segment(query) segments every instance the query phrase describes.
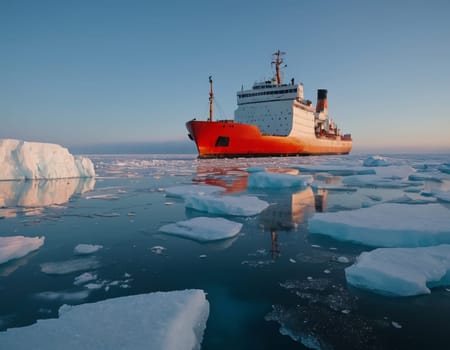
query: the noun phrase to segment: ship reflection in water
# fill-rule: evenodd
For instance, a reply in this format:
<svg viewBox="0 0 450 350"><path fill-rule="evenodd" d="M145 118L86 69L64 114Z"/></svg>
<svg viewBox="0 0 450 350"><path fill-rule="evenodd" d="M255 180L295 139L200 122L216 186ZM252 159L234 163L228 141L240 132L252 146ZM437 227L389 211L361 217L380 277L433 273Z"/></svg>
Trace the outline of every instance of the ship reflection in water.
<svg viewBox="0 0 450 350"><path fill-rule="evenodd" d="M58 205L59 206L68 203L71 196L75 194L81 194L94 189L95 183L95 178L71 178L69 179L41 180L27 181L0 181L0 218L9 218L16 217L18 213L22 213L27 216L40 215L45 207Z"/></svg>
<svg viewBox="0 0 450 350"><path fill-rule="evenodd" d="M328 195L328 191L324 189L318 189L314 191L309 187L300 189L288 189L267 191L270 197L262 197L261 199L268 201L271 205L261 213L258 218L258 224L264 233L270 233L271 245L270 251L273 259L275 259L281 254L278 236L280 231L284 232L297 231L300 226L306 223L307 219L312 216L315 212L322 212L326 208ZM237 167L222 168L203 166L199 166L193 182L223 187L226 193L232 194L252 190L247 188L248 180L248 172ZM265 169L269 172L286 173L298 172L298 170L278 168L276 169Z"/></svg>

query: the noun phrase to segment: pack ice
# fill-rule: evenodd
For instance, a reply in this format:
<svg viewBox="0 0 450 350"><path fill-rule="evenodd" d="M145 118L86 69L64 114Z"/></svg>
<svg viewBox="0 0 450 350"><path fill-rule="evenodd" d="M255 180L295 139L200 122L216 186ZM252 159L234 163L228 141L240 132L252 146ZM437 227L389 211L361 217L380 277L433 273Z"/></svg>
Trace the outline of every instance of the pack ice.
<svg viewBox="0 0 450 350"><path fill-rule="evenodd" d="M40 349L44 350L61 349L162 349L178 350L185 349L200 349L204 331L209 314L209 304L202 290L185 290L181 291L160 292L115 298L93 303L74 306L63 305L59 310L59 318L42 320L28 327L10 329L5 332L0 332L0 343L4 349Z"/></svg>
<svg viewBox="0 0 450 350"><path fill-rule="evenodd" d="M386 203L375 206L348 211L317 213L308 221L309 233L326 235L338 240L354 242L370 246L381 247L408 247L431 246L450 242L450 210L440 204L419 204L415 205L407 204Z"/></svg>
<svg viewBox="0 0 450 350"><path fill-rule="evenodd" d="M446 244L432 247L406 248L382 248L376 249L370 252L364 252L357 258L357 262L353 265L345 269L346 278L348 283L356 287L365 289L385 295L398 296L409 296L430 293L430 288L440 286L450 285L450 245Z"/></svg>
<svg viewBox="0 0 450 350"><path fill-rule="evenodd" d="M0 168L0 180L17 180L40 179L74 178L85 177L94 177L95 173L93 164L91 160L85 157L79 156L74 156L65 148L59 145L47 143L29 142L11 139L0 139L0 158L2 165Z"/></svg>

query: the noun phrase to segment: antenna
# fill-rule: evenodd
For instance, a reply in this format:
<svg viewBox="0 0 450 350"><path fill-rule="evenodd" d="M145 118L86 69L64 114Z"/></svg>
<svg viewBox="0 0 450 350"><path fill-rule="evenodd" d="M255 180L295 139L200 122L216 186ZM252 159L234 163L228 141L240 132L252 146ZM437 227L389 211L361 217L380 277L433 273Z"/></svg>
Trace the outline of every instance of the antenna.
<svg viewBox="0 0 450 350"><path fill-rule="evenodd" d="M209 121L212 122L213 118L213 98L214 100L213 85L212 76L209 76L210 91L209 94Z"/></svg>
<svg viewBox="0 0 450 350"><path fill-rule="evenodd" d="M284 62L281 56L287 54L284 52L279 51L281 50L277 50L274 54L273 52L274 59L275 60L271 62L271 64L275 64L276 69L276 73L277 85L280 86L281 84L281 76L280 67L283 62ZM288 66L284 64L283 68Z"/></svg>

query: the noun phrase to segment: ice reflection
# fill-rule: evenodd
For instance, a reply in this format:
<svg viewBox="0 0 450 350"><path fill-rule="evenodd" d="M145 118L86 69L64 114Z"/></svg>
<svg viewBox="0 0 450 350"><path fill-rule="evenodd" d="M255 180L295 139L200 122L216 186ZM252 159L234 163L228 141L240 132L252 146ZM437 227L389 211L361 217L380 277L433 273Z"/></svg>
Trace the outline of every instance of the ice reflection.
<svg viewBox="0 0 450 350"><path fill-rule="evenodd" d="M0 211L0 216L7 218L16 217L18 208L21 208L26 215L37 215L41 213L43 207L47 207L53 205L62 205L68 202L71 196L75 194L81 194L94 189L95 183L95 178L75 178L71 179L40 180L32 181L0 181L0 207L4 207ZM35 208L32 210L29 208Z"/></svg>

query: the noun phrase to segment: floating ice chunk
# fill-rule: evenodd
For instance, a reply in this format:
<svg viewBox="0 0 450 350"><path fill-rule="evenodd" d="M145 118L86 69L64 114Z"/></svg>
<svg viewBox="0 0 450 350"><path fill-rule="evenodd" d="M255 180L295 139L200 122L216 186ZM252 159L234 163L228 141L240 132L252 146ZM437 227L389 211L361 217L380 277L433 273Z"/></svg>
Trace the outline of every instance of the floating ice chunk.
<svg viewBox="0 0 450 350"><path fill-rule="evenodd" d="M450 202L450 191L448 191L434 190L433 192L432 190L432 195L433 195L440 200L446 202Z"/></svg>
<svg viewBox="0 0 450 350"><path fill-rule="evenodd" d="M75 276L74 285L80 285L97 279L97 276L98 275L87 272L76 277Z"/></svg>
<svg viewBox="0 0 450 350"><path fill-rule="evenodd" d="M206 195L202 196L198 195L193 195L186 198L186 207L213 214L239 216L253 216L258 214L268 207L268 203L253 196L218 196Z"/></svg>
<svg viewBox="0 0 450 350"><path fill-rule="evenodd" d="M440 171L447 174L450 174L450 164L443 164L439 166L438 169Z"/></svg>
<svg viewBox="0 0 450 350"><path fill-rule="evenodd" d="M227 239L236 236L240 231L242 224L222 218L197 217L192 219L162 226L159 231L192 239L202 242L204 242Z"/></svg>
<svg viewBox="0 0 450 350"><path fill-rule="evenodd" d="M432 287L450 285L450 245L446 244L432 247L406 248L382 248L376 249L370 252L364 252L357 258L357 262L353 265L345 269L346 279L350 284L359 288L367 289L377 293L395 296L409 296L421 294L429 294Z"/></svg>
<svg viewBox="0 0 450 350"><path fill-rule="evenodd" d="M406 179L417 170L408 165L403 165L401 166L392 166L378 167L375 169L376 173L376 175L383 178L392 179L397 179L399 180Z"/></svg>
<svg viewBox="0 0 450 350"><path fill-rule="evenodd" d="M0 159L2 159L2 165L0 168L0 180L46 179L70 178L87 177L94 177L95 173L93 164L91 160L84 157L71 155L67 149L57 144L31 142L9 139L0 139Z"/></svg>
<svg viewBox="0 0 450 350"><path fill-rule="evenodd" d="M254 172L249 174L248 179L248 188L273 188L296 187L300 187L308 185L313 182L313 177L310 175L294 175L282 173L264 172Z"/></svg>
<svg viewBox="0 0 450 350"><path fill-rule="evenodd" d="M45 237L35 237L13 236L6 237L0 237L0 265L11 260L20 258L35 250L39 249L44 243Z"/></svg>
<svg viewBox="0 0 450 350"><path fill-rule="evenodd" d="M450 210L439 204L420 204L416 205L386 203L374 206L350 211L316 213L308 222L309 233L323 234L342 241L349 241L377 247L414 247L435 245L445 243L450 243Z"/></svg>
<svg viewBox="0 0 450 350"><path fill-rule="evenodd" d="M441 183L442 181L442 179L438 176L432 174L420 173L417 173L409 175L408 180L413 181L429 181Z"/></svg>
<svg viewBox="0 0 450 350"><path fill-rule="evenodd" d="M94 253L103 248L103 246L102 245L82 244L78 244L74 249L74 253L77 254L82 255L86 255Z"/></svg>
<svg viewBox="0 0 450 350"><path fill-rule="evenodd" d="M37 298L42 299L49 301L56 301L71 302L83 300L89 296L89 291L85 290L81 291L71 292L58 292L48 291L39 293L35 295ZM38 346L33 348L38 349Z"/></svg>
<svg viewBox="0 0 450 350"><path fill-rule="evenodd" d="M377 175L354 175L343 178L342 182L346 185L350 186L361 187L368 187L391 188L398 188L407 187L413 185L413 184L402 181L400 179L386 178L381 177Z"/></svg>
<svg viewBox="0 0 450 350"><path fill-rule="evenodd" d="M363 165L368 167L385 166L391 165L392 163L385 158L381 156L377 155L373 156L370 156L364 160Z"/></svg>
<svg viewBox="0 0 450 350"><path fill-rule="evenodd" d="M338 165L333 166L331 165L314 166L306 165L300 166L292 166L302 172L314 173L321 172L328 173L337 176L363 175L371 174L375 174L375 169L369 169L365 167L357 167L349 165L350 166Z"/></svg>
<svg viewBox="0 0 450 350"><path fill-rule="evenodd" d="M100 349L158 349L162 350L183 349L200 349L204 331L209 314L209 304L202 290L183 290L185 291L162 292L129 296L105 300L99 302L73 306L63 305L59 310L59 319L39 320L36 324L26 327L9 329L5 332L0 332L0 343L4 349L44 349L48 350L59 349L83 349L87 350Z"/></svg>
<svg viewBox="0 0 450 350"><path fill-rule="evenodd" d="M219 186L207 185L184 185L178 186L170 187L166 189L166 195L170 197L181 198L185 198L186 196L197 195L204 195L216 193L220 192L224 192L224 188Z"/></svg>
<svg viewBox="0 0 450 350"><path fill-rule="evenodd" d="M161 246L152 246L154 247L150 248L151 252L158 255L162 255L166 249L165 247Z"/></svg>
<svg viewBox="0 0 450 350"><path fill-rule="evenodd" d="M85 258L76 259L60 262L50 262L41 264L41 271L47 274L52 274L59 275L86 270L91 270L100 267L99 261L93 257Z"/></svg>

